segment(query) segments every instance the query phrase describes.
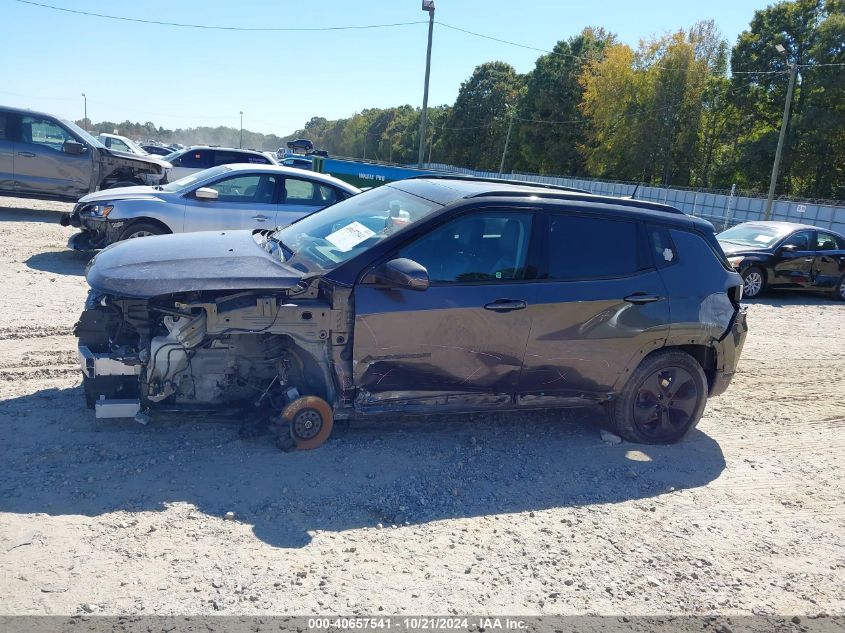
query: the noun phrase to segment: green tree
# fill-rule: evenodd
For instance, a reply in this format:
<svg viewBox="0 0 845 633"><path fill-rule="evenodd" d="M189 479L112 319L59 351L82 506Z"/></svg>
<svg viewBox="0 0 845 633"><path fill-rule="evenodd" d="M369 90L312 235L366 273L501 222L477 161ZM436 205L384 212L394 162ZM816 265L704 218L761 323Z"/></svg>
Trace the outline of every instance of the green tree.
<svg viewBox="0 0 845 633"><path fill-rule="evenodd" d="M766 189L774 157L787 88L789 64L797 64L799 69L781 166L780 191L796 195L843 197L843 165L845 161L845 118L842 105L845 98L845 84L842 67L826 65L845 63L845 3L841 0L795 0L776 4L755 13L748 30L741 34L732 52L731 67L735 74L732 80L732 104L736 111L733 134L737 140L734 151L728 154L720 168L722 182L732 181L760 189ZM786 56L778 53L777 44L785 48Z"/></svg>
<svg viewBox="0 0 845 633"><path fill-rule="evenodd" d="M582 151L588 137L588 120L583 117L580 108L583 97L583 89L580 80L586 64L600 59L606 45L614 43L615 37L600 28L585 28L579 35L557 43L552 52L538 58L533 71L527 76L525 93L518 109L520 121L514 128L513 166L517 169L532 172L573 175L584 175L586 171L586 159Z"/></svg>
<svg viewBox="0 0 845 633"><path fill-rule="evenodd" d="M524 83L524 76L518 74L511 65L497 61L483 64L476 68L470 78L463 82L455 102L444 125L437 132L441 139L442 160L456 165L491 170L498 169L507 130L509 109L517 106Z"/></svg>

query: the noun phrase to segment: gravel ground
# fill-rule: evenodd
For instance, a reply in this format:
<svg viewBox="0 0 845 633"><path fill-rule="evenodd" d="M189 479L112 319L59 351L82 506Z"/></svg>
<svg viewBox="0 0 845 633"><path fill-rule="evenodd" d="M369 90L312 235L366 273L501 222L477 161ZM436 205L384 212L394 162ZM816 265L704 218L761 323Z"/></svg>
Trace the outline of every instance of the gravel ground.
<svg viewBox="0 0 845 633"><path fill-rule="evenodd" d="M737 377L728 393L710 403L698 430L679 446L659 447L603 443L596 425L597 412L392 419L337 428L332 439L318 451L280 453L267 437L241 438L232 421L182 418L159 421L145 427L127 422L97 422L84 405L71 329L85 300L84 258L64 248L72 230L58 225L58 212L70 205L0 198L0 259L4 273L0 318L0 435L4 467L0 476L0 614L206 614L392 614L449 613L570 614L845 614L845 459L845 305L807 295L782 295L753 302L749 308L750 332Z"/></svg>

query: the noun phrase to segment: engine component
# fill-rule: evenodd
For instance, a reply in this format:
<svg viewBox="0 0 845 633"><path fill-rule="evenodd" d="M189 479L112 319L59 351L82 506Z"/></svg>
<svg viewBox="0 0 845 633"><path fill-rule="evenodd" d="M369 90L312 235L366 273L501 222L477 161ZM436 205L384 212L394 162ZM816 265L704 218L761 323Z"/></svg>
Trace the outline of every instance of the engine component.
<svg viewBox="0 0 845 633"><path fill-rule="evenodd" d="M187 369L189 362L188 351L203 342L206 334L206 313L203 311L191 318L182 316L165 316L162 321L168 331L168 335L154 337L150 343L150 354L146 377L146 398L153 402L160 402L174 393L178 387L178 381L175 377Z"/></svg>
<svg viewBox="0 0 845 633"><path fill-rule="evenodd" d="M291 437L295 443L298 450L314 449L322 445L329 437L333 428L333 412L331 406L324 400L315 396L305 396L297 399L285 407L282 413L282 419L289 424Z"/></svg>

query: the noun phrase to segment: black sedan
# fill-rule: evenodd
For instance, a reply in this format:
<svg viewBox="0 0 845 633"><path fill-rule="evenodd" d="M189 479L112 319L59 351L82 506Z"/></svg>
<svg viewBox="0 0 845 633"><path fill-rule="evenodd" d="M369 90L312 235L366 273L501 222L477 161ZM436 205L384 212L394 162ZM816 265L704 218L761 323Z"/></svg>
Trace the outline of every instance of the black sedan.
<svg viewBox="0 0 845 633"><path fill-rule="evenodd" d="M740 273L744 280L744 296L748 298L759 297L766 289L792 289L816 291L830 294L836 299L845 300L845 237L833 231L796 223L769 221L756 221L740 224L716 235L730 262Z"/></svg>

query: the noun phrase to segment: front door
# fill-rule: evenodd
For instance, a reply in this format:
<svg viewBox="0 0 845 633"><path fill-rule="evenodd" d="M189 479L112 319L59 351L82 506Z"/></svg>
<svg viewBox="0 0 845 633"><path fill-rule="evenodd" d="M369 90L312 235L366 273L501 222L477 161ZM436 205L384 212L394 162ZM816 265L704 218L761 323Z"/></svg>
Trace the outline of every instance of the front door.
<svg viewBox="0 0 845 633"><path fill-rule="evenodd" d="M483 401L508 402L517 386L531 324L529 308L534 299L527 261L533 216L531 212L493 211L478 211L446 223L399 249L395 256L415 260L428 270L431 286L425 291L393 289L361 284L355 288L355 384L359 389L359 404L376 406L392 402L412 402L443 395L453 404L465 403L470 407Z"/></svg>
<svg viewBox="0 0 845 633"><path fill-rule="evenodd" d="M836 288L845 271L845 241L837 235L819 229L816 233L816 240L815 255L813 267L813 287L826 290Z"/></svg>
<svg viewBox="0 0 845 633"><path fill-rule="evenodd" d="M811 230L801 230L791 235L778 247L773 258L772 268L773 276L769 286L774 287L796 288L807 287L811 284L812 269L815 256L814 242L815 232Z"/></svg>
<svg viewBox="0 0 845 633"><path fill-rule="evenodd" d="M22 115L20 119L20 139L15 145L15 156L14 167L17 190L23 193L55 196L80 197L88 192L91 180L93 167L92 150L86 146L82 154L69 154L64 151L64 143L69 141L78 142L67 130L54 121L35 116Z"/></svg>
<svg viewBox="0 0 845 633"><path fill-rule="evenodd" d="M601 399L611 392L621 372L642 350L650 351L664 344L669 331L669 303L665 287L649 253L643 228L634 221L576 214L542 216L537 233L547 238L541 249L544 253L534 304L529 308L532 324L519 391L527 399L542 397ZM678 260L672 247L665 243L660 249L660 257Z"/></svg>
<svg viewBox="0 0 845 633"><path fill-rule="evenodd" d="M218 198L214 200L198 199L193 191L185 196L185 212L184 231L198 231L228 229L273 229L276 225L276 217L278 206L276 202L281 178L274 174L251 173L237 174L221 178L213 183L203 186L218 191Z"/></svg>

